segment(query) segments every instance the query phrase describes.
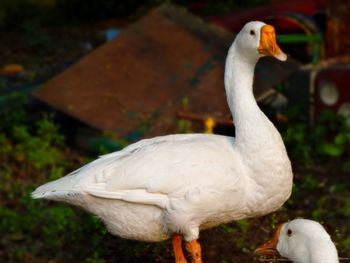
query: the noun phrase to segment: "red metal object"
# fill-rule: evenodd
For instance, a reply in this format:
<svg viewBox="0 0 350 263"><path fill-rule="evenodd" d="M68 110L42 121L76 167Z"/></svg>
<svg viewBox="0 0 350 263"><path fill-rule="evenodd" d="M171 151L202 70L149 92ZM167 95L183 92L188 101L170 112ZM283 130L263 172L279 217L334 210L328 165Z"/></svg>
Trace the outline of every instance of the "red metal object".
<svg viewBox="0 0 350 263"><path fill-rule="evenodd" d="M293 12L300 13L306 15L313 15L318 12L325 10L326 0L295 0L293 1L287 1L275 3L268 5L263 6L239 11L227 16L213 17L209 18L210 21L229 30L233 32L238 32L243 25L247 22L253 20L265 20L271 16L285 13L286 12ZM279 25L280 28L283 28L287 31L292 28L296 26L284 20Z"/></svg>
<svg viewBox="0 0 350 263"><path fill-rule="evenodd" d="M318 116L321 111L326 110L330 110L343 115L350 121L350 106L350 94L349 90L350 76L350 64L339 64L323 68L318 71L314 81L314 110L315 116ZM348 108L349 112L345 112Z"/></svg>
<svg viewBox="0 0 350 263"><path fill-rule="evenodd" d="M327 20L326 43L326 54L327 60L322 61L321 68L317 73L314 84L314 112L316 116L323 110L328 109L344 116L350 124L350 93L349 89L350 77L350 30L349 26L350 22L350 1L336 0L327 0ZM325 101L326 94L328 97Z"/></svg>

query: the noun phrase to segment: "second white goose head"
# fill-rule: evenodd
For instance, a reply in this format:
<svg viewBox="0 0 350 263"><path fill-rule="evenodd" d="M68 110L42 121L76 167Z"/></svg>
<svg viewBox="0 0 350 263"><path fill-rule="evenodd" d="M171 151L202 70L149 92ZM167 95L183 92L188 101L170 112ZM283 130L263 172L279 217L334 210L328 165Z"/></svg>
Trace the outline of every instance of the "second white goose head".
<svg viewBox="0 0 350 263"><path fill-rule="evenodd" d="M257 255L267 255L271 256L279 254L295 263L339 263L337 251L329 235L323 227L323 226L316 221L304 219L296 219L289 222L279 225L272 239L267 242L256 249L254 253Z"/></svg>

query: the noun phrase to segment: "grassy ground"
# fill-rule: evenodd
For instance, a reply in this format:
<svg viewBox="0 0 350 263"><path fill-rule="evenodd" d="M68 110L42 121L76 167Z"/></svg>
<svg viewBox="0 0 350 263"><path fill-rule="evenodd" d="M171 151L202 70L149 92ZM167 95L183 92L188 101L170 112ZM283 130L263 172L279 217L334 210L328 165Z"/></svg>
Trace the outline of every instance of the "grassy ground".
<svg viewBox="0 0 350 263"><path fill-rule="evenodd" d="M77 208L48 201L30 199L30 193L35 187L45 182L58 178L75 169L95 157L77 151L71 147L49 113L39 112L35 114L29 109L24 96L13 94L2 98L0 117L4 121L0 125L0 257L5 262L173 262L170 241L155 244L124 240L107 233L102 223L96 218ZM320 122L310 130L306 125L292 123L280 128L285 140L294 168L294 185L292 197L288 201L279 211L261 218L240 221L224 225L202 232L200 238L205 262L253 262L252 251L260 244L269 238L277 224L298 217L313 219L323 223L335 242L341 257L350 257L350 186L348 179L350 175L349 147L348 140L341 144L334 144L334 139L349 134L343 122L339 122L336 130L330 138L321 140L322 136L317 131L320 141L314 146L315 131L321 128L328 134L330 125ZM333 115L332 120L338 118ZM306 134L309 136L299 137Z"/></svg>
<svg viewBox="0 0 350 263"><path fill-rule="evenodd" d="M1 154L0 195L1 193L0 222L0 257L7 262L173 262L170 241L155 244L124 240L108 234L100 221L94 217L77 208L42 200L32 200L29 196L33 188L43 182L59 177L74 167L78 167L87 160L63 146L51 141L49 148L42 146L33 149L25 143L11 137L9 141L3 138L0 148L7 149L7 158L4 150ZM321 163L307 168L303 166L294 168L295 176L295 185L291 199L277 212L260 218L243 220L201 232L200 241L203 247L203 254L204 262L253 262L252 251L260 244L269 238L278 223L298 217L314 219L323 223L335 242L341 257L349 257L350 239L350 228L349 224L350 212L350 187L348 183L348 178L350 174L348 160L337 159L327 163ZM39 134L41 138L46 137L40 132L25 138L36 145L43 145L36 140ZM48 156L53 156L45 161L30 158L34 150L37 157L44 152Z"/></svg>

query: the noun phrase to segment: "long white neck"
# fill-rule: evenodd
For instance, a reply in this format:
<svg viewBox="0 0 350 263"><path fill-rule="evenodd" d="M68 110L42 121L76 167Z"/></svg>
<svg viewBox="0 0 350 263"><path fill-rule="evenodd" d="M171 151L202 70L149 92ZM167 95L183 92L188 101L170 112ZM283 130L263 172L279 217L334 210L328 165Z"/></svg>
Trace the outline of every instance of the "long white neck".
<svg viewBox="0 0 350 263"><path fill-rule="evenodd" d="M235 126L236 140L237 145L245 144L245 146L254 144L260 148L261 144L268 141L272 145L275 137L280 141L280 135L272 124L260 109L257 104L253 94L253 85L254 69L258 59L254 56L250 57L245 54L241 54L235 50L236 48L234 43L230 49L226 60L225 75L225 86L228 103L230 108Z"/></svg>
<svg viewBox="0 0 350 263"><path fill-rule="evenodd" d="M258 203L261 208L261 214L278 209L290 196L292 181L292 172L290 162L284 144L280 135L275 127L259 108L253 94L253 83L254 69L258 58L245 54L240 54L236 50L235 43L230 48L226 61L225 76L225 86L228 102L232 115L235 128L235 149L240 155L247 168L247 176L251 177L264 192L261 194L261 198L252 200L253 201L246 206L255 211L254 217L260 215L260 210L255 208ZM273 180L274 184L270 184Z"/></svg>

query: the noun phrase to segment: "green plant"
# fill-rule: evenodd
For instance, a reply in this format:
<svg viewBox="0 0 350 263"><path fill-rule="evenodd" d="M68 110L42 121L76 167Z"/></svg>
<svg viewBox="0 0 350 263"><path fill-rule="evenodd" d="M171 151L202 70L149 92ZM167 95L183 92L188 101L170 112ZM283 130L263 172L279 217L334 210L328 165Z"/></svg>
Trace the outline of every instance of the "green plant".
<svg viewBox="0 0 350 263"><path fill-rule="evenodd" d="M28 97L19 92L15 92L7 95L0 96L0 132L6 131L15 125L22 124L20 125L27 124L29 120L27 111L25 110L25 106L28 102Z"/></svg>
<svg viewBox="0 0 350 263"><path fill-rule="evenodd" d="M324 111L318 119L317 124L315 128L315 133L319 140L314 142L316 143L319 142L316 149L319 154L328 156L337 157L341 156L345 152L345 147L349 145L350 139L350 126L346 123L345 118L331 111Z"/></svg>
<svg viewBox="0 0 350 263"><path fill-rule="evenodd" d="M192 131L192 123L190 120L182 119L181 118L177 120L176 123L177 128L176 129L178 133L191 133ZM184 111L188 111L190 102L188 97L183 97L181 100L182 110Z"/></svg>
<svg viewBox="0 0 350 263"><path fill-rule="evenodd" d="M343 117L331 111L323 111L315 121L314 125L310 125L304 120L296 116L305 115L296 109L289 110L289 118L290 120L287 125L282 126L281 130L284 141L291 156L296 159L301 160L306 164L310 165L313 160L328 157L341 157L345 152L350 140L350 127Z"/></svg>
<svg viewBox="0 0 350 263"><path fill-rule="evenodd" d="M94 252L92 256L88 257L86 260L87 263L104 263L106 262L102 257L101 259L101 255L98 252Z"/></svg>
<svg viewBox="0 0 350 263"><path fill-rule="evenodd" d="M177 119L177 132L180 133L188 133L192 132L192 125L191 121L183 119L179 119L178 121Z"/></svg>
<svg viewBox="0 0 350 263"><path fill-rule="evenodd" d="M220 227L225 233L230 234L235 233L236 231L236 230L233 226L226 224L221 224Z"/></svg>
<svg viewBox="0 0 350 263"><path fill-rule="evenodd" d="M36 132L33 134L30 133L27 126L14 126L11 132L12 137L15 143L16 143L13 149L16 159L21 162L25 160L32 166L37 169L48 167L52 168L58 163L63 162L63 156L58 147L62 146L63 136L57 133L57 128L46 116L43 119L36 122Z"/></svg>
<svg viewBox="0 0 350 263"><path fill-rule="evenodd" d="M236 221L236 222L240 229L240 232L243 233L243 236L246 232L247 234L247 230L249 229L250 224L249 220L245 219L243 219Z"/></svg>
<svg viewBox="0 0 350 263"><path fill-rule="evenodd" d="M308 164L311 162L312 156L312 145L309 139L308 135L309 133L307 124L301 123L299 124L292 124L285 129L282 134L285 143L289 153L293 158L297 158Z"/></svg>
<svg viewBox="0 0 350 263"><path fill-rule="evenodd" d="M68 151L64 145L64 137L59 131L58 127L47 114L35 120L28 118L24 96L14 94L2 98L0 106L5 108L7 113L5 117L9 122L0 126L0 219L0 243L2 247L0 254L3 261L10 262L23 262L25 257L47 257L51 254L57 254L56 258L68 256L83 259L89 257L92 253L91 249L83 249L73 246L70 256L61 254L56 251L64 251L67 244L80 243L89 235L91 244L99 250L98 244L105 232L102 222L81 211L76 212L71 207L60 205L52 206L49 202L34 200L29 196L32 190L38 185L49 180L56 179L69 171L74 166ZM41 248L44 244L48 245L44 253ZM85 224L87 228L81 226Z"/></svg>
<svg viewBox="0 0 350 263"><path fill-rule="evenodd" d="M341 210L341 213L348 218L350 218L350 198L348 199L346 199L343 206Z"/></svg>

